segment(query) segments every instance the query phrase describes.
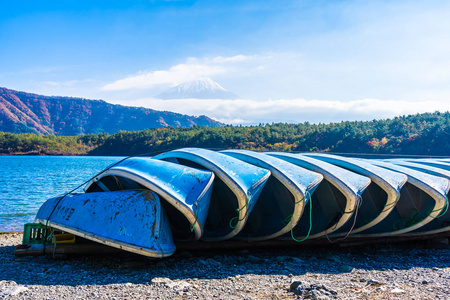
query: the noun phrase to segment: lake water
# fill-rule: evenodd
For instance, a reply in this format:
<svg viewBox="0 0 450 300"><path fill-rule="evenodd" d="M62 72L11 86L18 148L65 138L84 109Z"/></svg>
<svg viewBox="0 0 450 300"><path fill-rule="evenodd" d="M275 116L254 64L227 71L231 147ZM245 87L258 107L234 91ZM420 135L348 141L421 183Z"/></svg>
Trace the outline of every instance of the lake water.
<svg viewBox="0 0 450 300"><path fill-rule="evenodd" d="M123 157L91 157L69 156L0 156L0 232L22 231L25 223L32 222L40 206L46 199L60 195L68 192L80 185L94 176L112 163L119 161ZM76 191L82 191L82 188Z"/></svg>

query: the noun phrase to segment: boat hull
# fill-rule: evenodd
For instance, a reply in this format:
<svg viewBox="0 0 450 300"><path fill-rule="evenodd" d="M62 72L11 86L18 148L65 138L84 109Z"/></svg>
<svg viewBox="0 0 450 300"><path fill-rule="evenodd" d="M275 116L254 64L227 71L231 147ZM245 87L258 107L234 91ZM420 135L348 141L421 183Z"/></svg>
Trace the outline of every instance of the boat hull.
<svg viewBox="0 0 450 300"><path fill-rule="evenodd" d="M291 231L297 224L304 213L304 209L310 201L310 196L322 180L323 176L274 157L260 153L243 150L229 150L220 152L251 164L269 170L272 174L266 183L252 212L249 216L246 226L243 229L237 236L237 238L255 241L275 238Z"/></svg>
<svg viewBox="0 0 450 300"><path fill-rule="evenodd" d="M213 172L178 165L146 157L134 157L122 161L97 175L89 182L85 188L85 192L106 191L111 191L146 188L158 194L160 198L171 223L174 239L183 241L194 240L201 238L209 208L214 176Z"/></svg>
<svg viewBox="0 0 450 300"><path fill-rule="evenodd" d="M42 205L37 214L35 222L51 227L103 244L146 256L159 258L169 256L175 251L169 222L157 195L151 191L143 190L138 191L130 190L125 191L75 194L49 199Z"/></svg>
<svg viewBox="0 0 450 300"><path fill-rule="evenodd" d="M270 175L270 171L245 163L234 158L220 153L208 150L195 148L185 148L164 153L154 157L156 159L165 160L170 162L200 169L205 169L213 172L215 177L209 210L205 225L205 232L202 238L206 240L224 240L232 238L238 234L244 227L253 208L264 186Z"/></svg>
<svg viewBox="0 0 450 300"><path fill-rule="evenodd" d="M309 226L308 223L312 223L312 228L309 239L322 237L341 236L343 233L337 233L343 226L347 225L345 234L349 234L353 228L353 218L355 213L360 205L361 195L366 188L370 183L370 179L331 164L312 158L297 154L273 152L270 152L269 155L279 158L323 175L324 179L312 195L312 200L309 206L313 205L310 219L302 218L294 230L295 236L298 239L303 238L307 235Z"/></svg>

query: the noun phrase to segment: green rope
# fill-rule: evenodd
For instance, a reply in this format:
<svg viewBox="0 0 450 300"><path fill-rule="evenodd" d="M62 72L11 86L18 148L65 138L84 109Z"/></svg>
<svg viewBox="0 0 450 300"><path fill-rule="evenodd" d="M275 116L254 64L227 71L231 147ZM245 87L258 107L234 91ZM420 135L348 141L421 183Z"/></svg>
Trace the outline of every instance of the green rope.
<svg viewBox="0 0 450 300"><path fill-rule="evenodd" d="M396 220L398 221L394 222L393 227L396 230L401 230L408 227L415 225L423 221L428 216L435 219L439 218L443 216L447 213L449 206L449 201L447 197L445 197L446 201L445 205L438 209L433 210L428 213L427 216L417 218L419 212L416 210L413 211L408 218L404 219ZM444 212L438 216L430 216L431 213L439 211L441 211L444 210ZM402 227L397 225L402 224Z"/></svg>
<svg viewBox="0 0 450 300"><path fill-rule="evenodd" d="M159 237L156 237L156 239L161 251L161 258L164 258L165 257L163 247L162 248L161 244L159 240Z"/></svg>
<svg viewBox="0 0 450 300"><path fill-rule="evenodd" d="M399 195L396 200L390 203L387 203L384 208L381 212L382 213L390 209L392 205L393 206L396 205L400 199Z"/></svg>
<svg viewBox="0 0 450 300"><path fill-rule="evenodd" d="M196 207L195 216L195 221L192 225L190 229L191 233L192 232L195 230L195 226L198 220L198 208L197 203L194 203L195 207Z"/></svg>
<svg viewBox="0 0 450 300"><path fill-rule="evenodd" d="M445 205L439 209L433 210L430 212L430 214L434 212L443 210L445 206L445 210L441 215L437 216L430 216L431 218L435 218L435 219L439 218L443 216L447 213L449 206L449 201L447 197L445 197L446 201Z"/></svg>
<svg viewBox="0 0 450 300"><path fill-rule="evenodd" d="M252 195L248 190L247 195L247 200L245 205L241 208L237 208L236 211L238 215L237 216L232 218L229 223L230 228L234 229L235 228L236 228L239 222L244 220L246 218L244 217L243 219L239 219L239 215L242 210L247 207L252 198ZM235 221L233 220L237 220L235 225L231 224ZM248 209L246 213L247 215L248 211Z"/></svg>
<svg viewBox="0 0 450 300"><path fill-rule="evenodd" d="M306 199L305 198L305 197L309 199L310 207L309 217L310 219L310 224L308 232L305 238L301 239L302 240L297 240L294 236L293 232L293 228L292 215L291 216L291 230L290 228L291 238L296 242L302 242L306 240L310 235L312 227L312 199L310 194L309 191L306 191L305 195L302 199L295 203L296 205Z"/></svg>
<svg viewBox="0 0 450 300"><path fill-rule="evenodd" d="M236 228L238 223L241 221L243 221L243 219L239 219L239 214L244 208L248 206L248 202L241 208L236 209L236 211L238 214L238 216L233 217L230 221L229 224L230 227L234 229L235 228ZM237 220L235 225L232 225L232 224L234 220Z"/></svg>
<svg viewBox="0 0 450 300"><path fill-rule="evenodd" d="M419 212L417 209L413 209L410 214L410 216L405 219L401 219L396 221L393 225L393 229L398 231L415 225L423 221L426 217L427 216L423 217L419 216L418 218ZM398 226L400 224L403 226Z"/></svg>
<svg viewBox="0 0 450 300"><path fill-rule="evenodd" d="M287 224L292 221L293 216L293 212L292 214L288 215L283 221L284 224ZM302 197L299 201L295 202L294 203L294 207L297 203L298 204L304 201L306 196ZM309 193L310 192L306 191L305 195L308 195Z"/></svg>

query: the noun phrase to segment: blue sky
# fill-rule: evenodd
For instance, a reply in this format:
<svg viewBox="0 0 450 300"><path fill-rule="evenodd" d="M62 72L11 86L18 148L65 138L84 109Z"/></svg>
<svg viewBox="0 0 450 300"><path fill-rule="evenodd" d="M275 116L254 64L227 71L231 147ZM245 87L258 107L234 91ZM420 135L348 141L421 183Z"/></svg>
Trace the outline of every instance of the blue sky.
<svg viewBox="0 0 450 300"><path fill-rule="evenodd" d="M135 105L196 115L204 114L231 124L253 124L269 122L326 122L346 120L361 120L391 117L396 115L450 109L450 4L446 1L252 1L248 0L208 1L18 1L3 1L0 7L0 86L47 95L62 95L104 100L125 105ZM186 81L206 77L213 79L242 98L236 101L220 100L160 100L153 98L166 88Z"/></svg>

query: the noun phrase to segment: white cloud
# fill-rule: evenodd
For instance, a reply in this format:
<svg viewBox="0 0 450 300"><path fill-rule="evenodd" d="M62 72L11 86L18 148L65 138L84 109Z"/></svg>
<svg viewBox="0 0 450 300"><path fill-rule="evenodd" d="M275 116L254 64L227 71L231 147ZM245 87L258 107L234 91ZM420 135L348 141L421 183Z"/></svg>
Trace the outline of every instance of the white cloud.
<svg viewBox="0 0 450 300"><path fill-rule="evenodd" d="M261 101L240 99L236 100L221 100L187 99L170 100L148 99L141 99L128 104L148 107L159 110L165 110L192 115L206 115L212 118L228 124L239 124L246 125L277 122L288 122L297 123L307 121L313 123L323 123L358 120L367 120L389 118L401 115L429 112L450 110L450 103L444 103L437 101L429 101L421 102L388 100L366 99L346 102L342 101L329 101L298 99L285 99Z"/></svg>
<svg viewBox="0 0 450 300"><path fill-rule="evenodd" d="M213 62L219 63L223 63L234 62L232 63L239 62L248 61L249 59L256 58L256 56L237 55L236 56L228 57L218 56L212 59Z"/></svg>
<svg viewBox="0 0 450 300"><path fill-rule="evenodd" d="M175 65L165 70L147 71L126 77L105 85L101 89L105 91L111 91L133 89L150 89L162 85L167 85L174 86L184 82L190 81L198 79L211 77L225 73L234 72L237 64L253 59L255 56L236 55L238 56L227 57L219 56L212 58L188 58L186 63Z"/></svg>

